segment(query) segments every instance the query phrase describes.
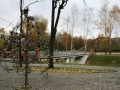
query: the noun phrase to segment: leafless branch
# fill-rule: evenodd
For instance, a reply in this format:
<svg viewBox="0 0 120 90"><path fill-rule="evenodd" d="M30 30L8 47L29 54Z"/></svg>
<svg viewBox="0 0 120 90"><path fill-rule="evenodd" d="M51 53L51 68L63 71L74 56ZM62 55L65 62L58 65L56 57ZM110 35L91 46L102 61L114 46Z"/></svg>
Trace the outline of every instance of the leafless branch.
<svg viewBox="0 0 120 90"><path fill-rule="evenodd" d="M5 28L5 29L9 27L11 24L12 26L12 22Z"/></svg>
<svg viewBox="0 0 120 90"><path fill-rule="evenodd" d="M15 25L11 23L13 22L10 22L2 18L0 18L1 19L7 22L12 24L14 27Z"/></svg>
<svg viewBox="0 0 120 90"><path fill-rule="evenodd" d="M86 0L83 0L84 4L91 10L91 8L89 8L85 1Z"/></svg>
<svg viewBox="0 0 120 90"><path fill-rule="evenodd" d="M62 9L66 6L66 5L68 1L69 0L66 1L62 0L61 6L60 4L59 6L57 16L55 24L55 28L57 28L58 23L60 16L61 12L60 14L61 10Z"/></svg>
<svg viewBox="0 0 120 90"><path fill-rule="evenodd" d="M68 1L69 0L65 1L64 2L63 7L66 6L66 5Z"/></svg>
<svg viewBox="0 0 120 90"><path fill-rule="evenodd" d="M26 8L32 4L39 2L45 1L43 0L39 0L41 1L37 0L29 4L24 8Z"/></svg>

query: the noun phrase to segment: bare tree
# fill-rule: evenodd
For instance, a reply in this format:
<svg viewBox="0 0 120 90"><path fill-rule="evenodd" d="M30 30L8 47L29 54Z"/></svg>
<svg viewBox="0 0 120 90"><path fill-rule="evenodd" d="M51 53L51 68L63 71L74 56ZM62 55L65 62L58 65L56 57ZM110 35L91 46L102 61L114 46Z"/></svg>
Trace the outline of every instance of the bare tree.
<svg viewBox="0 0 120 90"><path fill-rule="evenodd" d="M56 32L57 32L57 28L60 16L62 8L63 10L66 5L68 1L69 0L52 0L52 10L51 23L51 34L50 41L49 54L50 54L49 61L49 65L48 63L49 68L53 68L54 67L53 64L53 52L55 40ZM55 10L57 7L58 4L58 10L56 20L55 17Z"/></svg>
<svg viewBox="0 0 120 90"><path fill-rule="evenodd" d="M23 6L23 0L20 0L20 9L21 17L20 15L21 20L20 27L20 31L19 44L19 58L20 66L22 67L21 53L21 40L22 36L23 32L22 34L23 30L22 32L23 17L23 13L24 15L27 23L26 30L26 35L25 40L27 41L25 42L28 42L28 38L29 34L28 35L29 27L29 19L30 19L28 15L28 10L29 12L28 7L29 6L31 6L29 5L36 3L37 2L41 2L44 0L38 1L36 0L36 1L27 5L24 9L23 11L22 7L23 8L22 4ZM25 67L25 84L20 88L23 89L27 90L28 88L32 88L31 87L28 83L28 70L29 72L28 67L29 62L27 61L29 61L28 56L28 43L27 43L26 44L25 49L26 49L25 53L26 51L26 55L25 58L26 56Z"/></svg>
<svg viewBox="0 0 120 90"><path fill-rule="evenodd" d="M79 22L78 18L79 20L79 11L77 5L74 3L71 8L71 15L70 19L71 29L71 52L72 54L73 46L73 33L75 30L75 29L78 25L78 20Z"/></svg>
<svg viewBox="0 0 120 90"><path fill-rule="evenodd" d="M67 33L66 38L66 53L67 55L68 45L68 36L70 28L69 27L70 20L70 16L65 17L63 18L63 22L62 27L63 25L65 29L64 33L65 31Z"/></svg>
<svg viewBox="0 0 120 90"><path fill-rule="evenodd" d="M90 28L91 23L92 25L93 13L92 11L94 10L91 8L85 7L82 9L81 16L81 21L80 19L81 23L80 21L81 27L84 31L84 54L86 54L87 46L87 41L88 35Z"/></svg>

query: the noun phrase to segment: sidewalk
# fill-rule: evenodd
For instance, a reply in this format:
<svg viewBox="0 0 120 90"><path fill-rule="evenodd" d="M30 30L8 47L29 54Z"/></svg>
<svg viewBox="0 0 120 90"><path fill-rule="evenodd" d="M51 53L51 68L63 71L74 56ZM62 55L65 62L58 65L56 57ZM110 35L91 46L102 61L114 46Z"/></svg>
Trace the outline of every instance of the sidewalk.
<svg viewBox="0 0 120 90"><path fill-rule="evenodd" d="M108 67L95 66L81 65L61 65L56 64L53 66L58 67L70 67L81 68L98 69L111 69L118 70L118 72L108 73L89 73L91 74L84 73L80 74L70 73L49 73L47 79L41 75L35 75L34 73L30 73L29 76L29 83L32 87L33 88L28 90L119 90L120 88L120 68ZM20 89L24 84L24 76L18 74L14 72L16 71L12 71L8 73L6 72L0 67L0 90L23 90L25 89ZM33 64L36 66L38 66L38 64ZM42 65L45 66L47 66L47 64Z"/></svg>

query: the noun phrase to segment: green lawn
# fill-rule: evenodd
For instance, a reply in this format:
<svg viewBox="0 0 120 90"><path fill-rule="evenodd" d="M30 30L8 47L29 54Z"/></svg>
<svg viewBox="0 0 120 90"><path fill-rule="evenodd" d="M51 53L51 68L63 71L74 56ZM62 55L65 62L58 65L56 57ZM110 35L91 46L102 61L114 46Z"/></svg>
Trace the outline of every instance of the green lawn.
<svg viewBox="0 0 120 90"><path fill-rule="evenodd" d="M90 55L87 59L86 64L89 65L93 65L106 66L111 66L120 67L120 55Z"/></svg>

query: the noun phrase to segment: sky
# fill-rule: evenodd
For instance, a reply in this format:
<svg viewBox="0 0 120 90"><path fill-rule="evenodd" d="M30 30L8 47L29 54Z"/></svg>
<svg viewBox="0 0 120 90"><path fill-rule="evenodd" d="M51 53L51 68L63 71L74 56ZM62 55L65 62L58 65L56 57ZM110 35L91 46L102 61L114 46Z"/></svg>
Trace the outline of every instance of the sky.
<svg viewBox="0 0 120 90"><path fill-rule="evenodd" d="M20 22L20 0L0 0L1 4L0 2L0 27L4 27L6 31L7 31L11 30L13 26ZM29 8L30 12L29 10L29 16L40 15L41 15L48 19L48 32L50 32L51 20L51 1L53 0L46 0L44 1L35 3L30 5ZM63 26L64 18L65 18L69 15L70 17L71 9L72 5L75 3L80 11L82 10L85 5L83 1L84 0L68 0L68 2L64 9L61 12L61 14L58 26L58 32L60 32L62 30L65 31L67 26L66 24L64 25ZM93 8L94 9L93 11L95 14L93 18L95 18L98 13L98 9L99 10L103 0L85 0L86 3L89 8ZM90 31L88 35L88 37L94 38L95 37L98 35L99 31L99 30L94 28L97 28L93 25L91 25ZM84 31L81 27L77 27L74 31L74 36L78 36L82 35L82 36L84 35ZM119 2L120 4L120 0L109 0L110 4L109 3L110 8L112 5L118 5L120 8ZM27 6L29 4L37 0L25 0L24 1L23 8ZM69 27L68 28L71 26L69 25L68 25ZM38 0L39 1L41 0ZM64 30L63 29L64 27Z"/></svg>

